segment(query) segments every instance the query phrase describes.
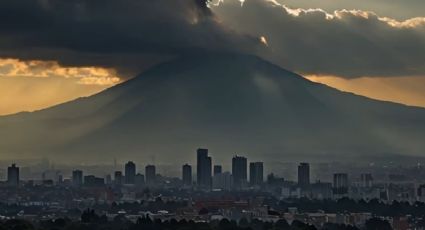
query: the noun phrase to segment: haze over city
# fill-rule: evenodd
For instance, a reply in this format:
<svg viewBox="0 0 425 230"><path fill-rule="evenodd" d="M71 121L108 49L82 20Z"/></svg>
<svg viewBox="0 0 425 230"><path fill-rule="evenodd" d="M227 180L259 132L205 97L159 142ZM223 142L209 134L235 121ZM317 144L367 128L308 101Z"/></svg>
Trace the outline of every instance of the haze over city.
<svg viewBox="0 0 425 230"><path fill-rule="evenodd" d="M0 0L0 229L71 230L75 229L226 230L348 230L425 229L425 140L425 0L64 0Z"/></svg>

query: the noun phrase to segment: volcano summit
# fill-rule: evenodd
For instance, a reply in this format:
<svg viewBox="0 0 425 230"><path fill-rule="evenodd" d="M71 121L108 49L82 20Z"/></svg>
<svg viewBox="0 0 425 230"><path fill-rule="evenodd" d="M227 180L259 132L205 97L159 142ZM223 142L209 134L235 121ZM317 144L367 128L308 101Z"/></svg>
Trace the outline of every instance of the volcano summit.
<svg viewBox="0 0 425 230"><path fill-rule="evenodd" d="M93 96L80 99L39 111L0 117L0 155L5 156L12 154L17 157L52 156L59 160L86 160L90 161L109 160L115 156L144 160L153 155L163 162L185 161L192 158L194 149L201 146L209 147L217 159L226 159L235 152L241 152L254 159L260 157L266 161L282 161L291 157L307 156L318 159L322 157L333 158L385 156L389 154L419 156L425 149L425 109L374 100L337 90L311 81L254 56L227 53L223 54L206 54L185 56L154 67L136 77Z"/></svg>

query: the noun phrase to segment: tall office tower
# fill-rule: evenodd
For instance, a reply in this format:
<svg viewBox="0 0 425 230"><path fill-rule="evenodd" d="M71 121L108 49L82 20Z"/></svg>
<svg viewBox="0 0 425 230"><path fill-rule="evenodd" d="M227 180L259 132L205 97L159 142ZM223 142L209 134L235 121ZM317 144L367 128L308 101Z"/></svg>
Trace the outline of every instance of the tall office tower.
<svg viewBox="0 0 425 230"><path fill-rule="evenodd" d="M211 157L208 156L208 149L201 149L201 148L197 150L197 184L199 188L207 189L211 189L212 183L212 161Z"/></svg>
<svg viewBox="0 0 425 230"><path fill-rule="evenodd" d="M135 184L136 166L132 161L129 161L129 162L125 164L125 184Z"/></svg>
<svg viewBox="0 0 425 230"><path fill-rule="evenodd" d="M360 178L361 180L361 187L368 188L372 187L373 185L373 179L372 174L368 173L364 173L366 174L361 174Z"/></svg>
<svg viewBox="0 0 425 230"><path fill-rule="evenodd" d="M122 185L123 183L123 176L121 171L115 171L114 176L114 181L115 185Z"/></svg>
<svg viewBox="0 0 425 230"><path fill-rule="evenodd" d="M264 180L264 175L263 162L251 162L250 165L250 184L256 186L260 186L263 184Z"/></svg>
<svg viewBox="0 0 425 230"><path fill-rule="evenodd" d="M191 165L187 164L184 164L182 168L182 175L183 185L186 186L192 186L192 169Z"/></svg>
<svg viewBox="0 0 425 230"><path fill-rule="evenodd" d="M239 156L234 156L232 159L232 168L233 184L234 188L239 189L243 188L246 185L247 181L247 158Z"/></svg>
<svg viewBox="0 0 425 230"><path fill-rule="evenodd" d="M347 194L348 192L349 185L348 182L348 175L345 173L337 173L333 175L333 193L336 195L340 195Z"/></svg>
<svg viewBox="0 0 425 230"><path fill-rule="evenodd" d="M310 167L308 163L300 163L298 167L298 184L301 188L305 188L309 186L310 184Z"/></svg>
<svg viewBox="0 0 425 230"><path fill-rule="evenodd" d="M105 181L104 178L100 178L93 175L86 175L88 176L84 176L84 185L88 187L103 187L105 185Z"/></svg>
<svg viewBox="0 0 425 230"><path fill-rule="evenodd" d="M83 171L79 170L74 170L72 173L72 182L73 186L78 187L82 186L83 182Z"/></svg>
<svg viewBox="0 0 425 230"><path fill-rule="evenodd" d="M213 176L212 185L213 189L227 190L231 190L233 186L233 180L232 176L230 172L223 172L225 173L220 173Z"/></svg>
<svg viewBox="0 0 425 230"><path fill-rule="evenodd" d="M62 183L63 185L63 175L59 174L57 177L57 184L61 185Z"/></svg>
<svg viewBox="0 0 425 230"><path fill-rule="evenodd" d="M8 179L7 181L9 186L11 186L15 187L19 186L19 182L20 178L19 173L19 167L16 167L16 164L12 164L9 168L8 166L8 173L7 177Z"/></svg>
<svg viewBox="0 0 425 230"><path fill-rule="evenodd" d="M214 165L213 171L213 175L221 174L222 172L222 166L220 165Z"/></svg>
<svg viewBox="0 0 425 230"><path fill-rule="evenodd" d="M146 183L148 186L152 186L156 184L156 169L154 165L147 165L145 168L145 175Z"/></svg>
<svg viewBox="0 0 425 230"><path fill-rule="evenodd" d="M110 174L107 174L105 177L105 183L108 185L112 184L112 178Z"/></svg>
<svg viewBox="0 0 425 230"><path fill-rule="evenodd" d="M143 174L138 173L137 175L136 173L135 180L135 184L138 186L143 186L145 183L145 178Z"/></svg>

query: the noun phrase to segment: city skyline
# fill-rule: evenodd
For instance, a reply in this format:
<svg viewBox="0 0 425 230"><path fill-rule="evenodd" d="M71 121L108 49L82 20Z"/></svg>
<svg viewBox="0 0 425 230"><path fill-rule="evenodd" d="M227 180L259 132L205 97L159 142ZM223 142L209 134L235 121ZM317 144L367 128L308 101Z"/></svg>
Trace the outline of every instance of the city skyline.
<svg viewBox="0 0 425 230"><path fill-rule="evenodd" d="M217 164L209 154L208 148L197 148L196 155L198 164L195 165L196 171L192 172L192 165L185 163L181 165L180 178L182 186L195 188L203 190L224 189L238 190L250 188L261 187L266 183L270 183L270 176L277 175L272 171L266 175L264 172L264 162L254 161L250 161L242 155L235 155L229 160L231 163L231 170L222 170L222 164ZM140 165L130 161L124 163L121 170L116 170L117 162L114 158L114 171L101 177L94 175L86 175L83 170L73 168L70 178L64 178L62 174L56 174L56 178L54 183L63 183L64 179L70 179L70 185L78 187L87 184L100 185L114 184L115 185L134 185L136 184L157 187L158 179L163 176L156 172L156 166L152 164ZM310 163L304 162L300 162L296 168L297 174L294 182L301 190L306 189L311 189L314 184L324 182L317 177L315 182L311 182ZM348 172L342 173L341 170L334 170L331 174L333 178L331 182L333 186L333 193L339 195L348 193L348 189L350 185ZM20 175L19 168L16 163L12 163L8 168L6 184L14 188L20 185ZM355 181L359 186L365 188L370 188L373 186L374 176L369 172L362 172ZM225 183L230 179L230 187L219 184L219 182ZM45 180L45 172L42 172L42 180ZM214 168L211 167L214 161ZM230 178L226 179L227 174ZM289 183L291 180L286 179ZM114 176L112 180L112 172ZM191 176L196 174L196 177Z"/></svg>
<svg viewBox="0 0 425 230"><path fill-rule="evenodd" d="M5 215L19 221L35 224L41 215L56 213L55 208L59 207L66 212L65 217L75 225L79 223L87 223L87 213L104 213L103 220L106 224L118 216L130 221L126 223L137 223L144 218L154 217L156 225L171 218L189 221L202 219L205 224L214 223L216 217L241 223L262 220L277 223L284 221L289 226L301 223L306 224L313 229L325 229L330 226L343 230L345 225L358 228L367 227L372 220L388 229L407 230L409 226L422 226L418 216L425 204L425 167L417 165L404 168L369 165L349 167L339 162L312 164L305 162L287 164L284 169L296 171L295 179L288 179L272 172L265 175L264 170L269 166L260 161L252 161L243 154L236 154L228 158L231 170L222 169L224 162L216 161L207 148L199 148L192 153L200 165L181 164L179 175L165 176L156 171L156 165L150 163L140 164L131 160L125 161L120 165L115 158L106 175L101 176L87 172L81 167L71 168L71 176L63 174L60 167L44 160L38 165L42 175L42 180L20 179L20 165L13 163L7 168L7 181L0 181L0 198L26 210L15 215L10 205L4 206L0 200L0 206L7 210ZM402 203L406 209L415 211L393 210ZM330 180L320 180L318 174L331 176ZM380 211L382 207L394 211L388 212ZM22 170L31 171L25 165ZM96 221L96 227L103 224ZM194 179L199 177L200 183ZM0 221L0 225L8 223ZM270 205L274 207L271 212Z"/></svg>

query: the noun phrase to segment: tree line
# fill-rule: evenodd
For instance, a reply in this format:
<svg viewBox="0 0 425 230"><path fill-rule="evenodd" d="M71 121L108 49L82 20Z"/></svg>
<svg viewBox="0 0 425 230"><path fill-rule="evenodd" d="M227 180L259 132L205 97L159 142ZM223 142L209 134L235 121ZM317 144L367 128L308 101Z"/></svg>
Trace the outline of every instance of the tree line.
<svg viewBox="0 0 425 230"><path fill-rule="evenodd" d="M135 222L130 221L123 215L116 215L113 220L108 220L107 215L99 215L93 210L88 209L83 212L79 221L72 220L67 218L62 218L32 222L23 220L13 219L4 221L0 221L0 230L320 230L360 230L358 227L348 225L327 223L319 229L312 225L296 220L289 224L285 219L281 219L275 222L267 222L256 219L249 221L245 218L238 221L225 219L211 221L207 222L188 220L178 220L172 219L163 221L159 219L152 220L149 216L141 217ZM387 221L376 218L372 218L366 222L364 230L392 230L391 226Z"/></svg>

